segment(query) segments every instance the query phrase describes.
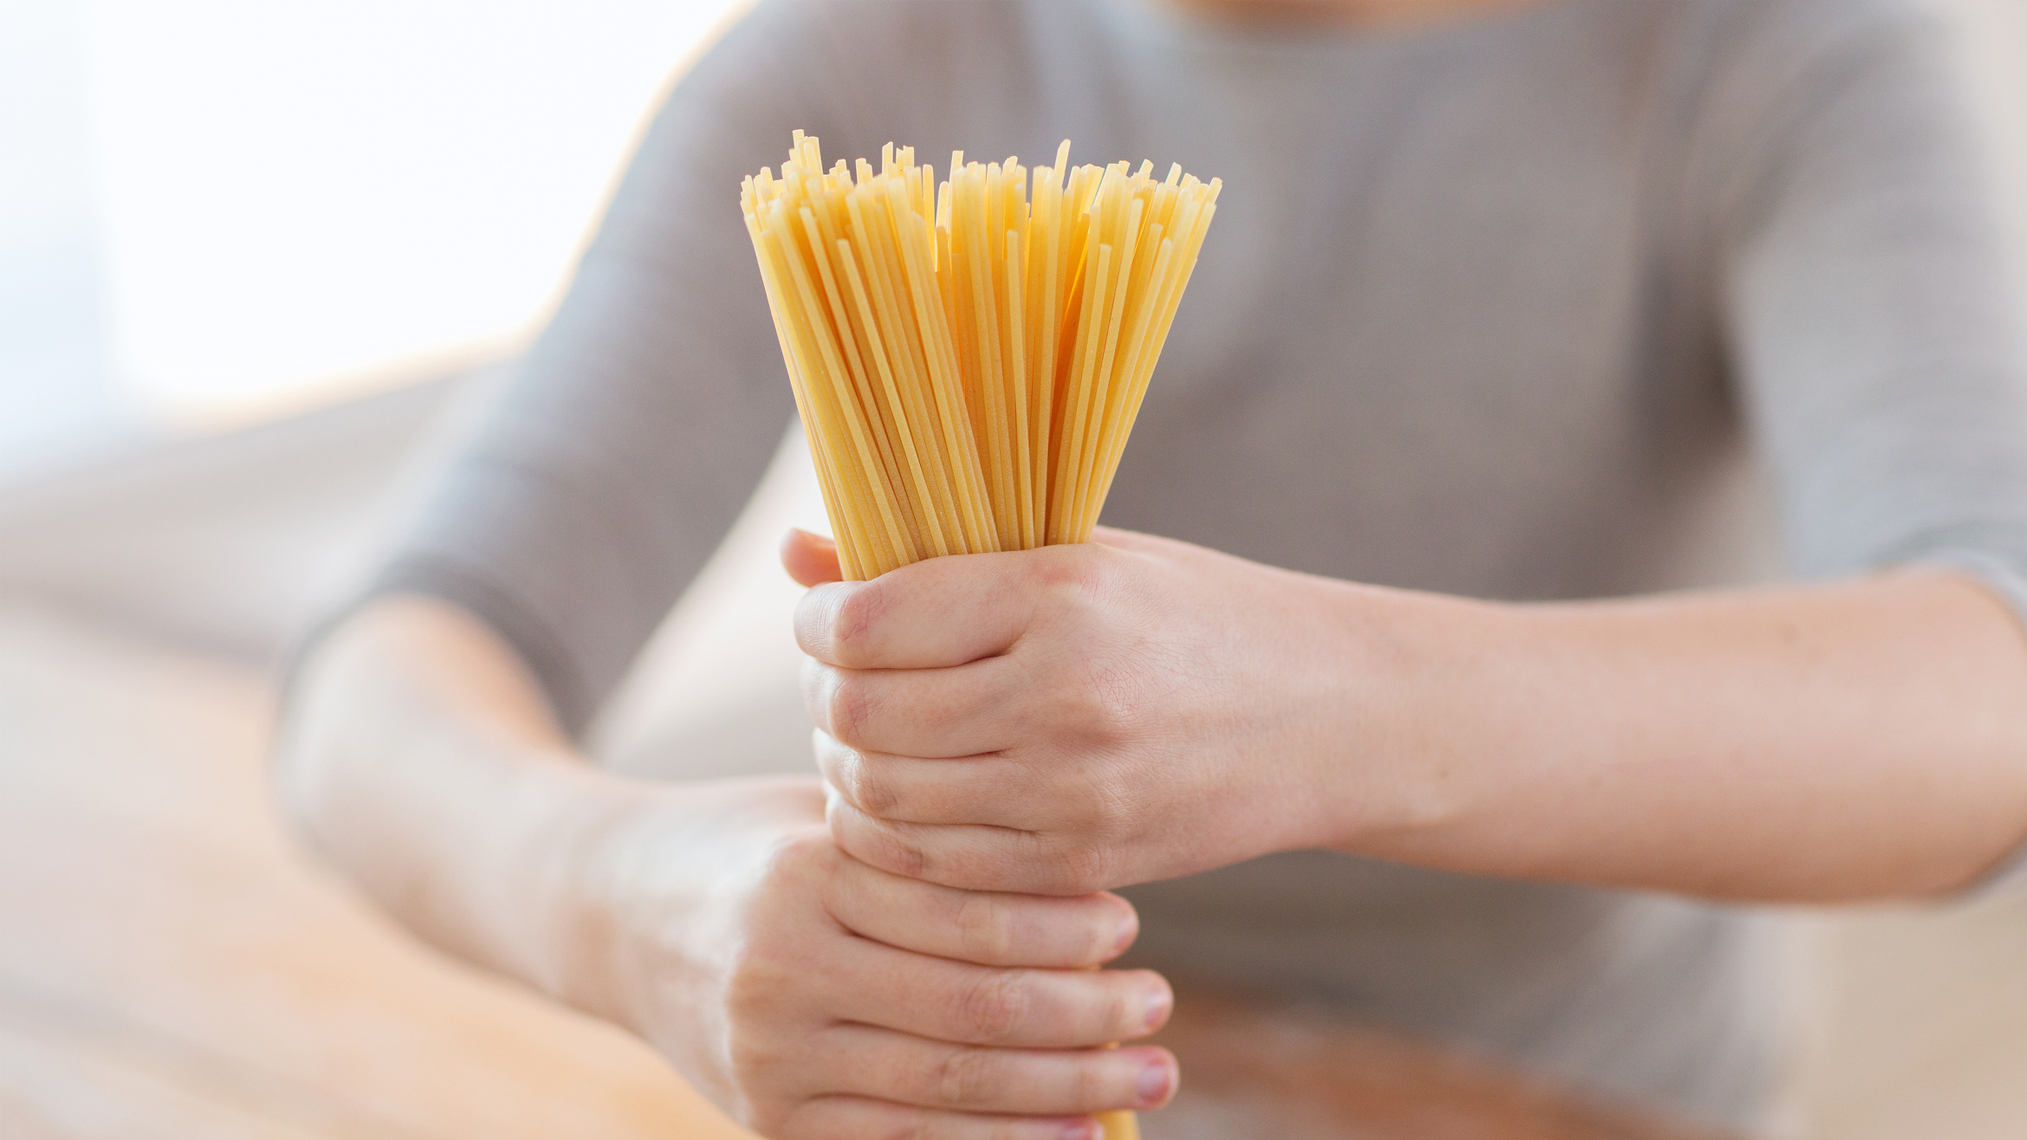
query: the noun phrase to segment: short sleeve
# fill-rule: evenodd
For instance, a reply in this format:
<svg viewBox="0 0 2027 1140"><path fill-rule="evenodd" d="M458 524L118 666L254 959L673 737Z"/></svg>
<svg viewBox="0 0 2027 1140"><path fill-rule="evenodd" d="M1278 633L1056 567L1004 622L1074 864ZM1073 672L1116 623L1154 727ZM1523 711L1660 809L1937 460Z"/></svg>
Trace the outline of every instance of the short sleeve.
<svg viewBox="0 0 2027 1140"><path fill-rule="evenodd" d="M1725 305L1742 405L1777 487L1786 544L1796 571L1815 577L1906 565L1947 565L1981 580L2027 626L2027 361L2000 213L1987 173L1981 133L1961 91L1947 27L1906 4L1852 3L1820 43L1785 46L1790 65L1760 69L1768 78L1751 124L1742 128L1722 210ZM2027 856L2003 873L2027 880Z"/></svg>

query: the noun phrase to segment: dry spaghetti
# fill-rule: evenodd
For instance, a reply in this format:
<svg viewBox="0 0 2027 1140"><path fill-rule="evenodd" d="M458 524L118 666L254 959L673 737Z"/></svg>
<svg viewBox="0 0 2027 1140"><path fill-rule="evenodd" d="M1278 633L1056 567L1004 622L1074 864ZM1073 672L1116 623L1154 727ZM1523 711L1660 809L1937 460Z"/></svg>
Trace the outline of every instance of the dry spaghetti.
<svg viewBox="0 0 2027 1140"><path fill-rule="evenodd" d="M1151 164L1067 167L1069 142L1060 145L1054 164L1029 171L1015 159L980 165L953 153L949 179L937 187L932 166L915 164L912 148L885 147L877 174L866 159L824 170L817 139L798 132L778 178L767 169L743 181L741 201L846 576L859 581L930 556L1022 549L1089 539L1213 214L1221 180L1204 183L1174 167L1157 182Z"/></svg>

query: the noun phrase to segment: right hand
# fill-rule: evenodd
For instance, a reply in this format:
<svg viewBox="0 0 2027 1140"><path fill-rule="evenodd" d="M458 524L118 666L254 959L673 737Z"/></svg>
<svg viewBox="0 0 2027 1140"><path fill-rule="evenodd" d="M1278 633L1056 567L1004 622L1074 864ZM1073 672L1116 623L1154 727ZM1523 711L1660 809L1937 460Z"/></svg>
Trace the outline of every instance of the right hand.
<svg viewBox="0 0 2027 1140"><path fill-rule="evenodd" d="M737 1120L773 1140L835 1140L904 1136L921 1140L1097 1140L1096 1112L1157 1107L1171 1096L1178 1079L1174 1056L1157 1047L1098 1048L1145 1035L1165 1021L1173 1000L1165 980L1150 971L1093 971L1124 950L1138 929L1131 905L1111 894L1048 898L963 891L897 876L852 859L835 847L825 822L824 791L816 779L767 779L631 789L630 803L583 847L574 900L573 999L630 1026L661 1050L696 1087Z"/></svg>

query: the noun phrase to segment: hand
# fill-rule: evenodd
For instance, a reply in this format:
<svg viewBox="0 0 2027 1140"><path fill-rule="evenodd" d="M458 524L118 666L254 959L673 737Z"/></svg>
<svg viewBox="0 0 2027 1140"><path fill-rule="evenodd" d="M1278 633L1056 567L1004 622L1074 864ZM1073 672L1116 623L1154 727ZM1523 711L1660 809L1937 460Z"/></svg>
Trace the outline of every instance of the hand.
<svg viewBox="0 0 2027 1140"><path fill-rule="evenodd" d="M843 855L824 829L822 793L815 779L775 779L622 790L639 799L587 843L573 927L589 934L576 973L600 990L572 998L633 1028L662 1050L698 1088L742 1123L775 1140L836 1140L899 1136L956 1140L1097 1140L1096 1111L1160 1106L1178 1083L1175 1059L1159 1047L1093 1048L1145 1035L1165 1021L1173 997L1162 978L1148 971L1089 972L1125 949L1138 927L1130 904L1110 894L1048 899L965 892L895 876Z"/></svg>
<svg viewBox="0 0 2027 1140"><path fill-rule="evenodd" d="M828 820L841 848L867 863L903 875L970 889L1072 895L1205 870L1276 850L1327 844L1340 809L1327 793L1346 743L1329 726L1347 702L1345 647L1358 641L1328 599L1354 587L1270 568L1182 543L1101 528L1093 544L925 560L863 583L841 583L829 542L794 531L782 550L788 571L811 589L798 608L796 622L820 767L834 792Z"/></svg>

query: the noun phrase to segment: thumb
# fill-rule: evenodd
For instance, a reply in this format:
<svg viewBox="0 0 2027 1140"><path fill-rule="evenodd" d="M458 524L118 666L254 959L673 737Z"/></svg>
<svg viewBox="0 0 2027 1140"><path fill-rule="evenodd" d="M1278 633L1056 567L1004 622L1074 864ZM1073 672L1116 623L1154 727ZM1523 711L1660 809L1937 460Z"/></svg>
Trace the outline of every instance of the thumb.
<svg viewBox="0 0 2027 1140"><path fill-rule="evenodd" d="M835 543L831 539L792 527L784 538L780 548L780 557L784 568L792 579L802 586L809 587L843 580Z"/></svg>

